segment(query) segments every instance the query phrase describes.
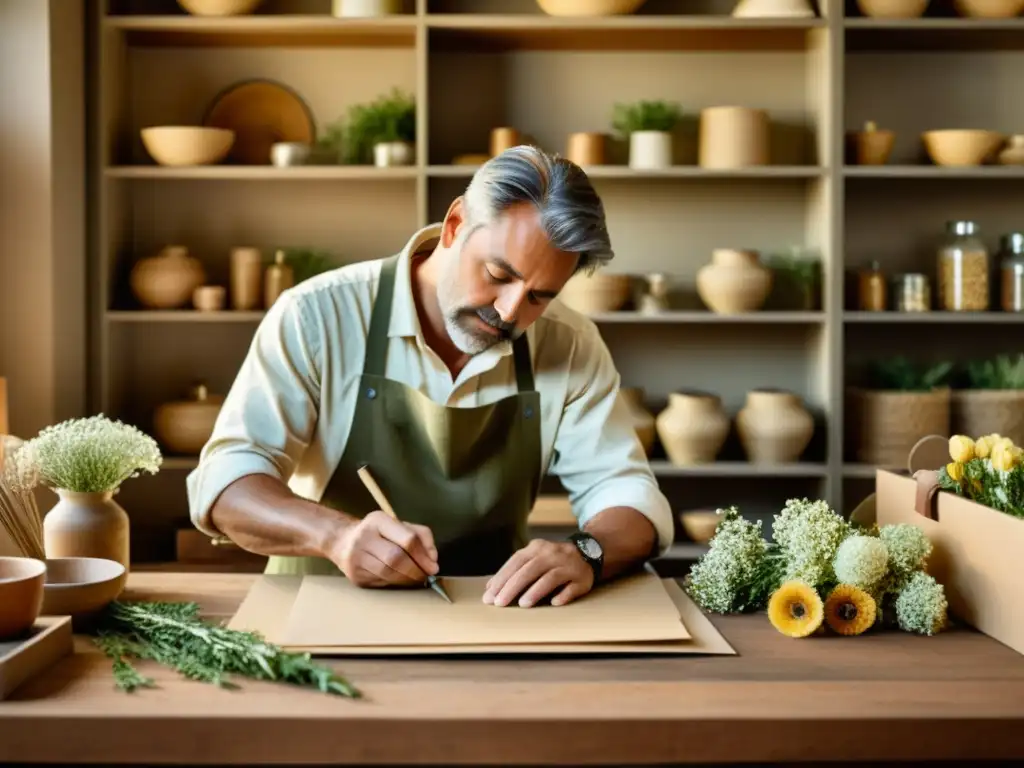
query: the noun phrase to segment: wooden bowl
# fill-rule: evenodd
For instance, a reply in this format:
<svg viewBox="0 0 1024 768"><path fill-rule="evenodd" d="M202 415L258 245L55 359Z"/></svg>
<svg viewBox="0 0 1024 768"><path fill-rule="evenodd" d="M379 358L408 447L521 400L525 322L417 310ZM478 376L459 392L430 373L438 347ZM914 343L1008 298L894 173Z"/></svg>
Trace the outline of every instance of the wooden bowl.
<svg viewBox="0 0 1024 768"><path fill-rule="evenodd" d="M226 157L235 140L235 132L227 129L190 126L156 126L141 129L141 137L146 150L157 163L164 166L195 166L216 164Z"/></svg>
<svg viewBox="0 0 1024 768"><path fill-rule="evenodd" d="M573 17L595 17L632 14L640 8L646 0L536 0L538 5L544 13L552 16Z"/></svg>
<svg viewBox="0 0 1024 768"><path fill-rule="evenodd" d="M47 567L43 561L25 557L0 557L0 641L12 639L21 636L31 628L40 614L43 601L44 584Z"/></svg>
<svg viewBox="0 0 1024 768"><path fill-rule="evenodd" d="M977 166L982 164L998 149L1005 139L1004 135L996 131L961 129L927 131L922 134L922 140L929 156L937 166Z"/></svg>
<svg viewBox="0 0 1024 768"><path fill-rule="evenodd" d="M878 18L918 18L922 16L927 8L930 0L857 0L857 5L860 11L864 16Z"/></svg>
<svg viewBox="0 0 1024 768"><path fill-rule="evenodd" d="M1020 15L1024 8L1024 0L955 0L954 5L956 11L960 16L978 18L1012 18Z"/></svg>
<svg viewBox="0 0 1024 768"><path fill-rule="evenodd" d="M680 521L687 535L697 543L706 544L712 539L722 518L713 510L690 510L679 513Z"/></svg>
<svg viewBox="0 0 1024 768"><path fill-rule="evenodd" d="M46 562L46 576L43 592L42 615L69 615L75 621L85 620L95 615L121 594L127 579L127 570L121 563L103 558L66 557L62 558L48 558Z"/></svg>
<svg viewBox="0 0 1024 768"><path fill-rule="evenodd" d="M198 16L232 16L250 14L263 0L177 0L180 7L190 14Z"/></svg>

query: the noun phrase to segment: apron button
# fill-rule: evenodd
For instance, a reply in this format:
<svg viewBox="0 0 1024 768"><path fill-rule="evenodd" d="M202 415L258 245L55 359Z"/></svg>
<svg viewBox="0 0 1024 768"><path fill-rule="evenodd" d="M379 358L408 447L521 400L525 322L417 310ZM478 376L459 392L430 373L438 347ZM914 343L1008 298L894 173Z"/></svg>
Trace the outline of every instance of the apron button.
<svg viewBox="0 0 1024 768"><path fill-rule="evenodd" d="M367 397L370 399L374 399L376 396L376 390L371 387L367 389Z"/></svg>
<svg viewBox="0 0 1024 768"><path fill-rule="evenodd" d="M526 407L524 412L525 418L529 419L533 417L533 409L530 407Z"/></svg>

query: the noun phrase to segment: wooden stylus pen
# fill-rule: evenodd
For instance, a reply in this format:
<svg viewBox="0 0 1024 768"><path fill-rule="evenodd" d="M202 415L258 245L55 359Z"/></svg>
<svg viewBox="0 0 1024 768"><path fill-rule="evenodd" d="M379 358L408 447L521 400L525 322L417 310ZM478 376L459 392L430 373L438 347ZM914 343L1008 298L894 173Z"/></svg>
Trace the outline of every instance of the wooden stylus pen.
<svg viewBox="0 0 1024 768"><path fill-rule="evenodd" d="M360 467L357 471L364 485L374 498L382 510L395 520L400 520L365 465ZM453 602L447 593L434 575L427 575L427 581L428 585L448 602Z"/></svg>

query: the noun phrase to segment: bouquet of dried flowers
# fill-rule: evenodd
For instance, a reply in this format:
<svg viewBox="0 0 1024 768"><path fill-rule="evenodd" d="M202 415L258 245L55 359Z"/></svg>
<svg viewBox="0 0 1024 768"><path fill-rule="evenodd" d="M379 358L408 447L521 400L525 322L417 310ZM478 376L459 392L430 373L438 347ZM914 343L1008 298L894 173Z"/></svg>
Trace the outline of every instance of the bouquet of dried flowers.
<svg viewBox="0 0 1024 768"><path fill-rule="evenodd" d="M716 613L732 613L765 610L773 626L788 637L807 637L827 627L841 635L857 635L884 621L909 632L932 636L946 626L948 605L942 585L923 569L933 546L919 528L905 524L863 528L851 524L822 501L791 498L774 518L771 543L762 536L761 521L744 520L735 506L718 511L722 518L707 552L693 568L684 583L688 593L703 610Z"/></svg>
<svg viewBox="0 0 1024 768"><path fill-rule="evenodd" d="M942 489L1018 518L1024 518L1024 465L1022 461L1024 450L1009 439L998 434L991 434L974 439L963 435L956 435L949 439L950 462L939 471L939 484Z"/></svg>
<svg viewBox="0 0 1024 768"><path fill-rule="evenodd" d="M114 492L125 480L139 476L143 471L155 475L162 464L162 457L156 441L133 426L109 419L101 415L69 420L45 428L30 442L37 464L41 481L51 489L87 493Z"/></svg>
<svg viewBox="0 0 1024 768"><path fill-rule="evenodd" d="M11 435L1 435L0 446L2 457L0 464L0 524L23 556L38 559L45 559L43 528L43 518L37 504L34 491L38 483L38 469L32 448L29 444Z"/></svg>

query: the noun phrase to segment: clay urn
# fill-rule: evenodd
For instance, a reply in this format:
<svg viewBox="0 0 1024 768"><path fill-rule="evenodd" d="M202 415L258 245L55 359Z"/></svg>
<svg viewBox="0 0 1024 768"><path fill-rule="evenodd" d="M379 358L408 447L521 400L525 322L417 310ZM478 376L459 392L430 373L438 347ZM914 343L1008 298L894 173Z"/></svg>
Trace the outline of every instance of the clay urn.
<svg viewBox="0 0 1024 768"><path fill-rule="evenodd" d="M697 275L697 291L703 302L716 314L735 314L759 310L764 304L772 287L772 271L760 263L758 251L720 248L713 251L711 262L700 268Z"/></svg>
<svg viewBox="0 0 1024 768"><path fill-rule="evenodd" d="M187 399L165 403L158 406L154 414L154 436L165 448L171 454L190 456L198 455L212 434L216 420L223 404L223 396L210 394L205 384L200 383L193 386Z"/></svg>
<svg viewBox="0 0 1024 768"><path fill-rule="evenodd" d="M144 307L157 310L177 309L191 303L193 291L205 283L206 277L205 271L200 261L190 255L186 246L170 245L160 250L157 254L140 259L133 267L130 276L130 286L133 294Z"/></svg>
<svg viewBox="0 0 1024 768"><path fill-rule="evenodd" d="M656 416L656 432L669 460L673 465L682 466L713 462L721 450L730 430L730 420L724 409L720 398L712 393L696 390L685 390L669 393L668 406Z"/></svg>
<svg viewBox="0 0 1024 768"><path fill-rule="evenodd" d="M736 427L740 442L748 458L753 463L788 463L798 461L812 438L814 430L814 420L797 395L781 389L761 388L748 392L745 404L736 417Z"/></svg>

